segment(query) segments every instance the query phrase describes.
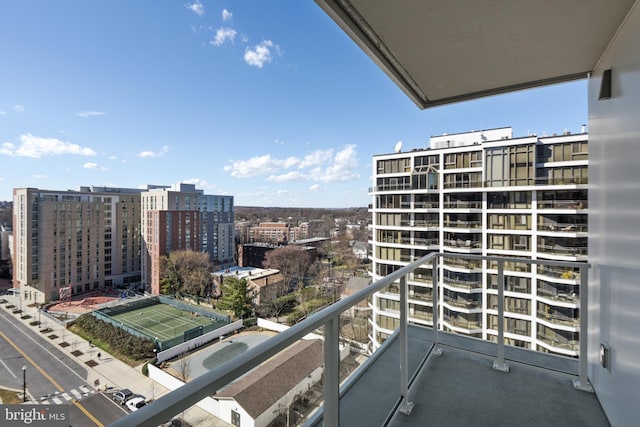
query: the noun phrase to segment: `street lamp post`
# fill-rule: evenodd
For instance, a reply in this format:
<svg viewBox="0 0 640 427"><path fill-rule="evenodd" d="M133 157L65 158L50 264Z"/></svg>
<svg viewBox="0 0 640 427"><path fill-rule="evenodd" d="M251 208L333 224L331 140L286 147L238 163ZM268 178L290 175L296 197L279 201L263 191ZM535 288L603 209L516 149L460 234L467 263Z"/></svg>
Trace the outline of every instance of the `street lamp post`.
<svg viewBox="0 0 640 427"><path fill-rule="evenodd" d="M26 387L26 372L27 368L26 365L24 365L22 366L23 376L23 402L26 402L27 400Z"/></svg>

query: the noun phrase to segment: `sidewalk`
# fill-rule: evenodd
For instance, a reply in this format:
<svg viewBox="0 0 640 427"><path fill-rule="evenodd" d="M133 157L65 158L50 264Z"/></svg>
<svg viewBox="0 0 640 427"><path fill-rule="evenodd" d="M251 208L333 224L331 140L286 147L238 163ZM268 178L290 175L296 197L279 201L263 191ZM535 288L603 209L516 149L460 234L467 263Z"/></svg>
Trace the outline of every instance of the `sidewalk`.
<svg viewBox="0 0 640 427"><path fill-rule="evenodd" d="M27 314L32 315L30 319L20 319L20 315L11 313L13 309L7 309L5 303L0 306L33 331L35 335L39 335L47 339L56 347L70 356L87 369L87 382L89 388L104 391L106 387L108 392L113 392L119 389L128 388L134 393L141 394L149 400L154 400L169 392L169 390L142 374L142 365L132 367L112 356L101 349L89 345L87 341L74 334L62 325L48 317L43 313L39 314L36 307L22 306L23 315ZM193 426L219 426L224 427L228 425L195 405L182 413L180 417ZM0 296L19 308L19 301L18 297L4 295ZM28 323L40 319L41 325L32 326ZM47 333L43 333L39 331L48 327L52 331Z"/></svg>

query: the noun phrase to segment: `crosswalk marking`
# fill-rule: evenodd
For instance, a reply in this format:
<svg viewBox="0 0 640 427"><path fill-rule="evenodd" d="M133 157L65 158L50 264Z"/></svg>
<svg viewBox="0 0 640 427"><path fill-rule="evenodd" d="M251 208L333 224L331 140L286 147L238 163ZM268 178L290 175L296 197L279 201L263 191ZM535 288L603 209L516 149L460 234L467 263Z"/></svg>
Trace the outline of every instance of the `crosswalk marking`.
<svg viewBox="0 0 640 427"><path fill-rule="evenodd" d="M48 395L40 397L37 403L44 404L63 404L73 400L79 400L86 396L96 392L89 389L84 385L77 388L71 389L64 392L58 392Z"/></svg>

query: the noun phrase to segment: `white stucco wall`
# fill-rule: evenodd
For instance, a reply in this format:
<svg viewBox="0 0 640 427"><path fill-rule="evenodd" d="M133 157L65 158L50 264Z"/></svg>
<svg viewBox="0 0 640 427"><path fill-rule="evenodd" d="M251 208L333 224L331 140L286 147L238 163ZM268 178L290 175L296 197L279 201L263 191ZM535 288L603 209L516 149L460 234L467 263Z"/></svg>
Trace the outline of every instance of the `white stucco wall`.
<svg viewBox="0 0 640 427"><path fill-rule="evenodd" d="M600 61L589 82L589 181L590 185L589 204L589 256L591 265L589 295L589 375L598 397L612 425L617 426L638 425L640 418L640 180L640 39L640 8L637 3ZM612 69L612 98L598 101L602 72L606 69ZM604 341L611 347L611 367L610 372L599 364L599 347Z"/></svg>

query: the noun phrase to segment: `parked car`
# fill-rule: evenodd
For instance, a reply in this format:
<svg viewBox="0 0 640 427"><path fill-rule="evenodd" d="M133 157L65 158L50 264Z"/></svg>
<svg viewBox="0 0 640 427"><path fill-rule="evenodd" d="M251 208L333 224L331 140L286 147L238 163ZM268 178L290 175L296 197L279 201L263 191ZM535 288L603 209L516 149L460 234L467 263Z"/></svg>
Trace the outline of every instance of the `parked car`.
<svg viewBox="0 0 640 427"><path fill-rule="evenodd" d="M20 289L18 288L9 288L11 289L7 289L4 291L4 295L13 296L19 296L20 294Z"/></svg>
<svg viewBox="0 0 640 427"><path fill-rule="evenodd" d="M130 399L133 395L132 391L128 389L122 389L112 394L112 399L117 402L121 405L124 405L126 401Z"/></svg>
<svg viewBox="0 0 640 427"><path fill-rule="evenodd" d="M136 395L136 396L126 401L126 405L129 410L133 412L147 404L145 397L140 395Z"/></svg>

